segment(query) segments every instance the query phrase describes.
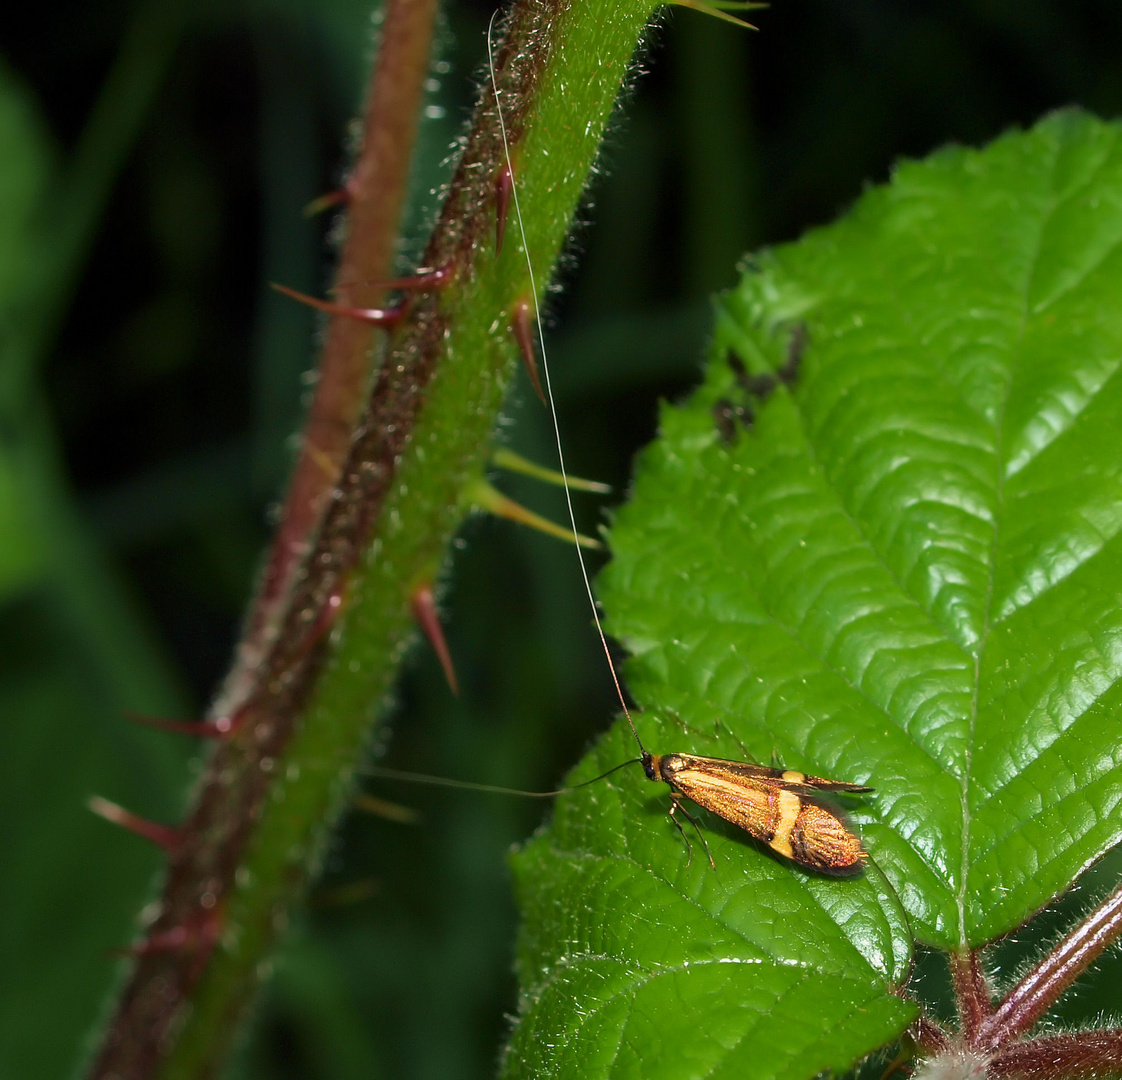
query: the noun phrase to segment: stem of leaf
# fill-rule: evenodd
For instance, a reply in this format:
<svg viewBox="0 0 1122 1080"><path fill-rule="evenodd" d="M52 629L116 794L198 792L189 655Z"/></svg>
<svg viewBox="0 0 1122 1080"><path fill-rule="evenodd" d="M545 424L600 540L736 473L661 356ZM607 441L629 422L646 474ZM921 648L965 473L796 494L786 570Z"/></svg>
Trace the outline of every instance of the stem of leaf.
<svg viewBox="0 0 1122 1080"><path fill-rule="evenodd" d="M439 565L462 517L464 493L484 470L496 418L517 359L517 344L503 329L512 303L526 291L524 262L494 255L495 183L505 155L492 92L485 86L441 215L424 254L424 265L449 269L451 279L439 295L418 294L395 330L349 441L344 465L313 533L315 547L299 560L256 669L247 666L252 688L234 732L215 746L182 826L148 941L168 940L219 912L215 947L176 952L139 949L90 1076L191 1080L216 1073L229 1048L289 911L324 858L329 830L349 805L356 761L369 741L371 706L389 695L398 663L415 632L409 595ZM630 59L652 11L650 0L522 0L513 6L495 62L512 140L523 150L521 182L536 209L527 240L543 268L555 264Z"/></svg>
<svg viewBox="0 0 1122 1080"><path fill-rule="evenodd" d="M937 1022L922 1014L911 1026L908 1031L908 1035L917 1048L921 1051L924 1057L933 1057L946 1051L952 1043L948 1034Z"/></svg>
<svg viewBox="0 0 1122 1080"><path fill-rule="evenodd" d="M987 979L979 961L979 954L976 949L965 953L951 953L950 958L952 981L963 1032L969 1045L974 1046L979 1032L992 1012L992 996Z"/></svg>
<svg viewBox="0 0 1122 1080"><path fill-rule="evenodd" d="M1006 996L978 1030L974 1045L986 1052L995 1051L1022 1034L1036 1024L1092 962L1122 934L1122 886L1120 886L1078 926L1052 949Z"/></svg>
<svg viewBox="0 0 1122 1080"><path fill-rule="evenodd" d="M1017 1077L1026 1080L1080 1080L1117 1074L1122 1056L1122 1028L1098 1031L1087 1031L1033 1040L1013 1045L991 1059L987 1066L987 1076L991 1078Z"/></svg>
<svg viewBox="0 0 1122 1080"><path fill-rule="evenodd" d="M336 290L345 289L348 306L378 307L383 297L371 284L391 276L396 237L407 188L424 82L429 69L437 0L387 0L380 32L381 44L368 91L361 149L346 184L347 200L346 238L336 276ZM297 570L308 549L309 539L336 484L369 384L377 329L356 319L333 317L328 324L298 458L265 567L230 674L211 712L222 714L235 710L251 692L263 653L276 631Z"/></svg>

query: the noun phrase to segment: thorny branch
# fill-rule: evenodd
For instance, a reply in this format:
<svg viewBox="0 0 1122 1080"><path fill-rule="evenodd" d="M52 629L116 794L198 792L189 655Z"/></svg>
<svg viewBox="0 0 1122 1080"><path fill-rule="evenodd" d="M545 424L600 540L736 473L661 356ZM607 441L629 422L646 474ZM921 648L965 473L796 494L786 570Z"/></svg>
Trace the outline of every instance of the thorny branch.
<svg viewBox="0 0 1122 1080"><path fill-rule="evenodd" d="M424 81L429 69L437 0L388 0L383 17L379 54L368 91L360 153L345 184L346 236L336 275L336 293L345 291L348 304L377 308L384 297L375 284L391 276L400 216L406 193ZM216 698L211 716L230 716L252 692L262 657L276 635L290 589L339 475L368 387L377 332L369 323L337 316L329 321L318 367L314 396L308 410L300 453L259 586L223 692Z"/></svg>
<svg viewBox="0 0 1122 1080"><path fill-rule="evenodd" d="M266 807L280 761L324 663L328 633L337 614L346 604L349 579L374 530L442 353L449 322L438 296L419 296L395 334L356 427L331 443L347 450L337 481L313 483L290 497L290 508L263 594L238 670L249 672L231 731L211 756L171 855L158 912L136 952L134 965L90 1075L97 1080L139 1080L152 1076L173 1048L190 1013L192 996L220 944L228 941L228 899L235 890L235 876ZM441 216L424 255L425 265L450 269L453 279L467 280L484 242L494 235L494 177L501 166L503 149L489 90L485 89ZM563 4L558 0L516 6L496 60L508 128L517 142L540 75L550 58L550 28ZM308 456L337 453L321 441L326 430L342 425L364 374L352 362L368 348L369 334L337 319L327 346L340 354L333 399L308 419L311 426L330 421L307 436ZM383 235L386 224L364 205L381 197L374 187L385 173L368 158L377 153L406 154L409 142L399 135L368 139L353 175L351 233ZM223 1010L198 1074L210 1074L221 1059L257 979L255 962L221 996ZM396 29L387 11L384 43L407 39L413 79L423 75L431 6L399 0L392 5L407 25ZM277 898L266 927L240 928L239 937L275 938L286 910L314 865L314 856L302 852L280 875ZM326 489L331 491L327 510L307 556L292 570ZM340 273L346 280L362 279L369 264L355 258ZM279 596L283 599L272 640L262 628ZM412 109L417 95L398 94L394 109ZM385 101L377 74L368 104Z"/></svg>

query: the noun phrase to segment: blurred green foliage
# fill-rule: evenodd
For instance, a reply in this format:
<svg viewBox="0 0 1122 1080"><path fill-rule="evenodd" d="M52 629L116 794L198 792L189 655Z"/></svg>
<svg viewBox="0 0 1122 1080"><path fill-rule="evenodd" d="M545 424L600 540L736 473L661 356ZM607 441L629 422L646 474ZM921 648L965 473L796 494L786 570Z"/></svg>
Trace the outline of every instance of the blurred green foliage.
<svg viewBox="0 0 1122 1080"><path fill-rule="evenodd" d="M36 1080L75 1070L117 975L106 951L124 942L159 868L156 854L87 814L84 800L96 792L166 821L181 808L195 746L129 725L124 711L197 715L223 669L288 463L316 323L264 287L271 278L315 292L330 273L330 222L302 219L302 205L337 182L372 48L371 10L360 0L85 4L66 0L7 12L0 42L0 628L0 871L0 1074ZM738 254L829 220L900 155L921 155L950 140L978 143L1072 101L1109 117L1122 108L1122 9L1109 0L780 0L750 36L683 10L668 15L642 62L649 69L622 112L556 308L552 355L572 468L626 489L631 454L653 434L657 396L680 394L695 381L709 321L707 293L733 284ZM233 1075L249 1079L489 1076L513 1000L511 903L504 853L544 816L539 804L378 784L376 793L419 808L423 822L412 827L356 815L343 828L325 878L282 958ZM392 765L525 787L552 785L614 709L570 550L500 522L469 522L449 576L448 631L463 690L454 700L424 648L409 660L395 710ZM410 236L421 236L445 153L470 99L468 78L482 60L486 4L447 7L441 63L426 111ZM511 403L502 433L519 452L549 462L549 434L538 404L524 389ZM512 496L559 517L555 493L503 477ZM1088 1012L1111 1003L1111 977L1099 976L1078 1006ZM595 530L602 511L584 498L582 528Z"/></svg>

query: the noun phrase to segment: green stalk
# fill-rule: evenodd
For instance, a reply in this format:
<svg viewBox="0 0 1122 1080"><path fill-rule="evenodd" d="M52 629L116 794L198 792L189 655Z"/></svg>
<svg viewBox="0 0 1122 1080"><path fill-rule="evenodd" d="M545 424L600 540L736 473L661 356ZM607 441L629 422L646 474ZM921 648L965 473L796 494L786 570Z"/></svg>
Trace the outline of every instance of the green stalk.
<svg viewBox="0 0 1122 1080"><path fill-rule="evenodd" d="M214 1075L225 1058L291 907L317 870L326 837L349 803L354 772L414 631L410 609L414 589L435 579L464 512L466 493L486 468L492 431L519 356L510 329L511 310L530 290L525 260L511 228L501 257L495 254L495 181L505 161L493 98L485 85L448 198L425 255L426 265L450 268L453 280L439 293L420 298L391 341L315 546L293 588L291 603L235 734L219 745L208 766L170 865L155 934L189 928L188 947L138 958L92 1076L192 1080ZM633 52L654 7L646 0L586 0L571 7L562 0L520 0L511 13L495 62L532 257L543 286L557 261ZM325 617L336 599L343 602L333 625Z"/></svg>

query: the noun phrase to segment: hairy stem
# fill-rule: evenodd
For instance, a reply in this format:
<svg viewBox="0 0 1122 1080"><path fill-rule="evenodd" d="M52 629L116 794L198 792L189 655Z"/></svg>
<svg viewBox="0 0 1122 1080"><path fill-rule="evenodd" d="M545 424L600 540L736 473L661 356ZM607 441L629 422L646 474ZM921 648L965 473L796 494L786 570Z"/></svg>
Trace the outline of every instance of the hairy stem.
<svg viewBox="0 0 1122 1080"><path fill-rule="evenodd" d="M1118 1075L1122 1070L1122 1029L1088 1031L1038 1039L1012 1045L990 1060L987 1067L987 1076L993 1078L1018 1077L1027 1080L1071 1080Z"/></svg>
<svg viewBox="0 0 1122 1080"><path fill-rule="evenodd" d="M368 91L360 152L346 184L347 232L336 275L336 293L350 305L378 308L385 297L375 283L391 276L399 221L406 194L424 82L429 70L437 0L388 0L384 10L379 53ZM315 391L306 419L301 448L262 577L225 689L214 703L213 714L230 714L251 695L263 654L277 631L296 571L307 552L326 501L337 482L368 387L377 330L368 323L337 316L329 321L319 362Z"/></svg>
<svg viewBox="0 0 1122 1080"><path fill-rule="evenodd" d="M434 579L463 512L465 494L485 469L492 430L518 355L510 326L512 307L527 292L526 262L509 239L500 259L494 248L496 180L505 161L493 97L485 85L441 216L426 250L425 263L450 270L452 280L441 293L418 297L395 332L349 445L310 554L299 566L274 638L253 674L253 691L237 711L238 725L208 762L170 862L157 916L137 957L91 1074L101 1080L213 1076L223 1060L290 909L315 871L329 829L348 804L355 765L370 734L372 714L389 692L398 662L413 635L409 599L419 583ZM527 243L540 274L555 264L629 61L653 7L637 0L519 0L507 22L495 65L527 220Z"/></svg>
<svg viewBox="0 0 1122 1080"><path fill-rule="evenodd" d="M1099 955L1117 939L1122 931L1122 886L1120 886L1081 923L1052 949L1005 997L978 1031L977 1048L993 1052L1030 1029Z"/></svg>
<svg viewBox="0 0 1122 1080"><path fill-rule="evenodd" d="M992 995L984 972L981 967L977 949L964 953L952 953L949 957L953 986L963 1033L969 1046L973 1046L979 1031L992 1012Z"/></svg>
<svg viewBox="0 0 1122 1080"><path fill-rule="evenodd" d="M912 1041L925 1057L930 1057L946 1052L952 1043L948 1034L939 1024L925 1015L921 1015L909 1028L907 1034Z"/></svg>

